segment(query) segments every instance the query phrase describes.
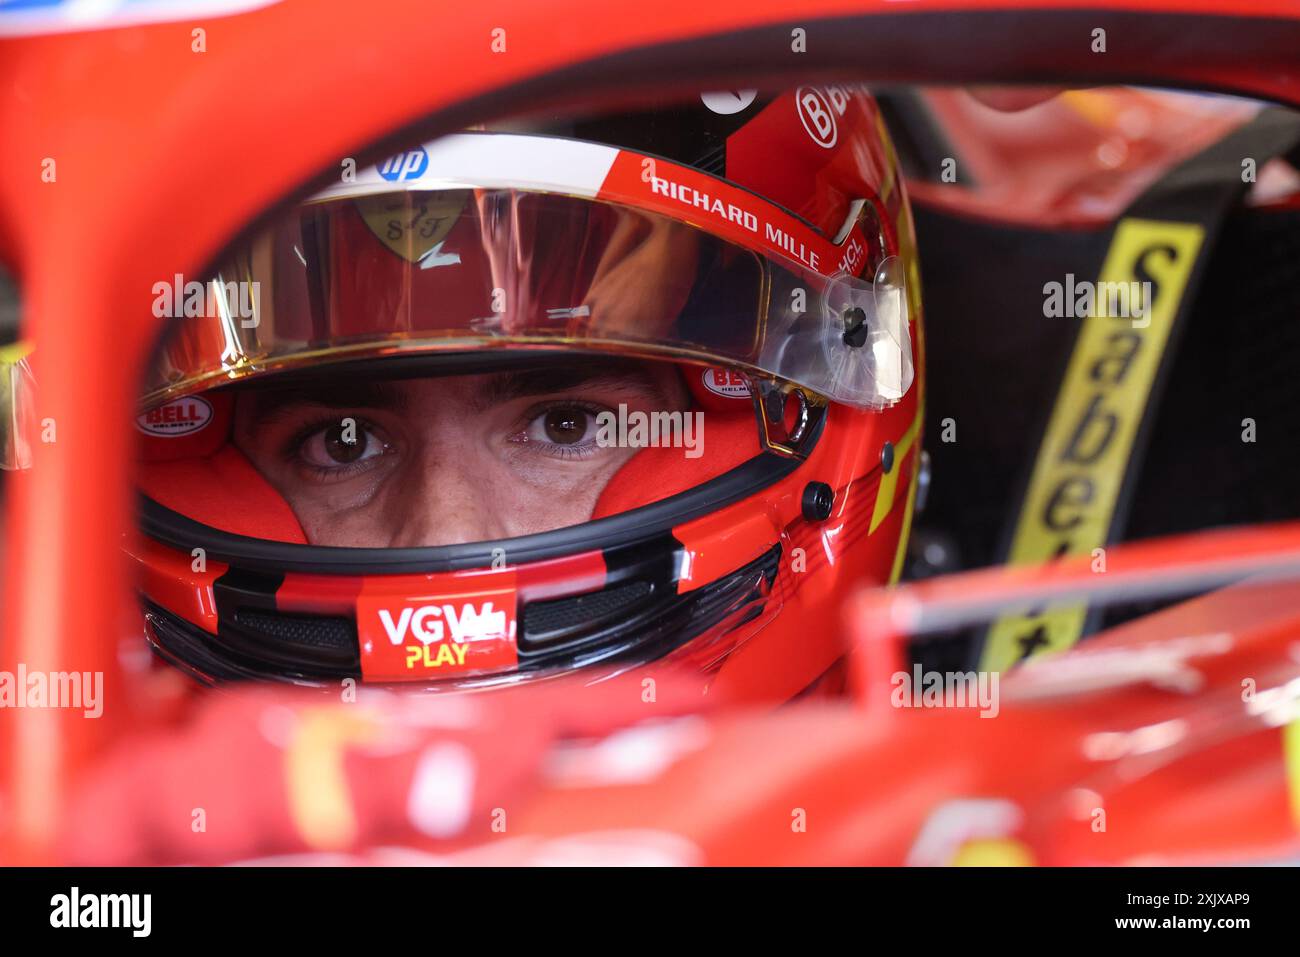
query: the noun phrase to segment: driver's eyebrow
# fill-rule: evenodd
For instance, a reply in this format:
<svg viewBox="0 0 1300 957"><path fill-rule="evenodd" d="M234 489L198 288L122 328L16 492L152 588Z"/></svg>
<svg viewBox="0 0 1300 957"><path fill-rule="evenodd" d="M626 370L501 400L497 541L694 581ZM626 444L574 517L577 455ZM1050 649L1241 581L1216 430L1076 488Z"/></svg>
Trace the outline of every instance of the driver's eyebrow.
<svg viewBox="0 0 1300 957"><path fill-rule="evenodd" d="M380 409L401 412L407 407L409 398L405 391L386 382L357 379L351 380L344 379L331 385L313 385L306 388L254 390L252 394L254 419L263 421L272 420L305 406L313 406L331 409Z"/></svg>
<svg viewBox="0 0 1300 957"><path fill-rule="evenodd" d="M650 374L641 362L596 361L586 365L566 365L514 372L504 372L493 375L472 403L480 410L515 399L558 393L581 388L596 388L644 398L657 407L668 405L668 397L656 378Z"/></svg>

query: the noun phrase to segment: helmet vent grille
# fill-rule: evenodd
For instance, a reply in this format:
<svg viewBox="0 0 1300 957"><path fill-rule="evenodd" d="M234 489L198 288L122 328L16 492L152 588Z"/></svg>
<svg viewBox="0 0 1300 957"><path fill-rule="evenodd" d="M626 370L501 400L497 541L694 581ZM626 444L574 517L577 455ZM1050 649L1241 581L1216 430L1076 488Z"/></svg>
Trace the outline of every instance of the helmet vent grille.
<svg viewBox="0 0 1300 957"><path fill-rule="evenodd" d="M542 636L552 635L558 632L566 634L574 628L588 626L625 611L631 606L651 597L655 589L653 583L646 581L633 581L592 593L548 601L533 602L526 605L524 611L524 632L531 638L545 640Z"/></svg>
<svg viewBox="0 0 1300 957"><path fill-rule="evenodd" d="M351 622L347 618L259 612L251 609L241 608L235 614L235 624L245 631L279 642L311 648L350 650L355 648L356 642Z"/></svg>

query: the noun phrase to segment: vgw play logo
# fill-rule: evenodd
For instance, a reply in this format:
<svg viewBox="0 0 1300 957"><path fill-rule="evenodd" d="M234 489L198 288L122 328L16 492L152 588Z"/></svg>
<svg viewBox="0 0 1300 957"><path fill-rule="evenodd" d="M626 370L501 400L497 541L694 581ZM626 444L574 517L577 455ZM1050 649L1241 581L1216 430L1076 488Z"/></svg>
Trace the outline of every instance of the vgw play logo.
<svg viewBox="0 0 1300 957"><path fill-rule="evenodd" d="M377 613L392 645L405 647L407 669L420 667L433 669L449 666L464 667L471 642L497 642L507 640L509 626L505 611L495 610L491 601L478 606L474 603L462 603L458 611L455 604L427 605L417 608L403 607L395 620L390 610L381 607ZM405 644L408 631L420 644Z"/></svg>
<svg viewBox="0 0 1300 957"><path fill-rule="evenodd" d="M357 596L357 622L363 679L371 681L416 680L515 668L517 663L516 628L517 594L512 580L502 587L474 588L471 594L400 598L384 594ZM449 590L455 590L459 582L453 582Z"/></svg>
<svg viewBox="0 0 1300 957"><path fill-rule="evenodd" d="M378 173L385 180L391 182L417 180L428 170L429 159L426 151L420 147L393 155L377 166Z"/></svg>

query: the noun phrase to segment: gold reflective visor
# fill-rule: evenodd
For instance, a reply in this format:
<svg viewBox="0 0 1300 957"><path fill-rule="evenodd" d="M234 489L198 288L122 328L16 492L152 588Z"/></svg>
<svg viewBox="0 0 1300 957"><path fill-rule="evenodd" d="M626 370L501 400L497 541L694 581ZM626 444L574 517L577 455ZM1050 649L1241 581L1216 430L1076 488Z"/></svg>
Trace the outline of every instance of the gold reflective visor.
<svg viewBox="0 0 1300 957"><path fill-rule="evenodd" d="M156 283L154 311L171 325L159 362L151 371L142 398L147 405L255 374L338 360L404 353L500 348L550 348L696 360L784 380L828 399L871 409L891 405L911 386L912 370L902 269L896 258L885 261L872 284L844 275L828 277L738 246L675 218L608 202L517 189L397 189L308 202L229 254L211 280Z"/></svg>

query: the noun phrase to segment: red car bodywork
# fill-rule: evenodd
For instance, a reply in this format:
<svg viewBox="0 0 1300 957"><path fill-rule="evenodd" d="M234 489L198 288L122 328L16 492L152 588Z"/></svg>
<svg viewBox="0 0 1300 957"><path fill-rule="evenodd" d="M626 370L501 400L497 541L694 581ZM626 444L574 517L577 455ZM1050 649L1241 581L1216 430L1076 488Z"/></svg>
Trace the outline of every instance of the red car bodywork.
<svg viewBox="0 0 1300 957"><path fill-rule="evenodd" d="M976 713L877 707L875 682L896 669L891 615L1020 582L1019 574L991 572L868 598L852 609L863 707L799 704L776 713L730 712L665 722L653 746L555 744L561 740L600 738L640 719L688 709L666 690L647 703L643 684L617 684L559 710L552 695L527 696L467 719L458 732L412 715L287 702L303 750L257 730L267 691L215 701L201 720L157 738L138 738L163 710L154 682L121 668L116 636L131 616L130 570L119 549L132 527L129 425L141 370L158 331L147 304L154 278L200 268L253 220L332 176L341 156L371 161L410 130L452 129L478 114L659 88L670 74L685 88L855 75L896 82L1144 83L1221 90L1300 104L1300 14L1289 0L1143 0L1078 2L858 2L659 4L653 14L584 0L543 6L512 1L432 13L426 3L378 0L365 9L301 0L222 19L0 40L0 137L10 175L0 185L0 253L21 280L27 334L42 359L41 414L57 422L58 440L37 449L36 481L14 481L9 489L1 668L105 671L111 707L98 722L58 709L0 714L0 824L7 861L166 861L232 859L297 850L359 852L378 843L432 847L461 859L515 861L561 856L719 863L942 863L979 853L1042 863L1276 860L1297 854L1295 692L1294 587L1278 585L1218 593L1167 615L1192 615L1195 625L1153 617L1066 657L1087 658L1109 646L1185 640L1188 628L1226 631L1232 639L1187 651L1184 664L1201 676L1171 690L1150 687L1150 674L1103 689L1034 691L1042 671L1010 678L1000 720L982 722ZM440 743L457 744L473 770L463 816L411 823L403 814L423 756ZM194 848L166 811L193 807L187 785L230 779L273 781L268 790L222 791L247 827L241 840ZM1212 561L1265 552L1288 567L1300 546L1300 530L1291 527L1214 537ZM1135 577L1196 559L1206 537L1141 547ZM101 802L100 839L68 832L66 811L84 801ZM840 634L835 608L807 624L813 637ZM311 774L319 796L295 805L294 774ZM1246 678L1281 703L1262 709L1241 695ZM1095 27L1110 28L1106 54L1089 49ZM368 751L380 729L404 747ZM807 31L807 54L790 50L794 29ZM41 181L44 160L57 161L57 181ZM496 29L506 30L506 52L491 49ZM504 832L490 826L503 808L511 821ZM627 771L619 747L643 758ZM526 727L526 737L489 732Z"/></svg>

